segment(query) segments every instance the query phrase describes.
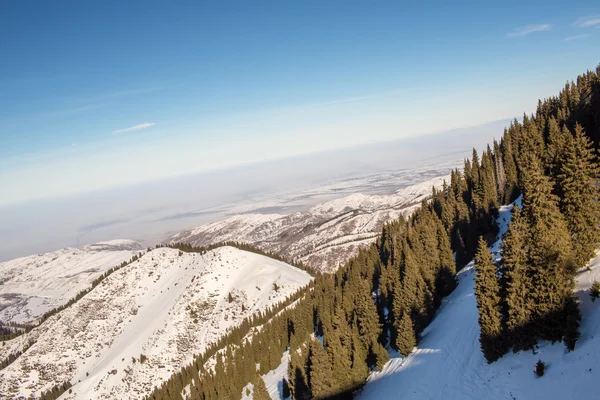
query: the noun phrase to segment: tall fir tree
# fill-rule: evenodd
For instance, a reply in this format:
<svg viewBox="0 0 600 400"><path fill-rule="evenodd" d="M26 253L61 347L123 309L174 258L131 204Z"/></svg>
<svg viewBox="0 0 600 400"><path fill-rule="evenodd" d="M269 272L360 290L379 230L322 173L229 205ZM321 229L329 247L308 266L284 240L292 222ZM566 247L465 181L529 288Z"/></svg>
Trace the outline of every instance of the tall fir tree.
<svg viewBox="0 0 600 400"><path fill-rule="evenodd" d="M410 314L404 311L400 319L398 326L398 332L395 345L398 350L402 355L407 356L413 349L416 345L416 339L415 335L414 326Z"/></svg>
<svg viewBox="0 0 600 400"><path fill-rule="evenodd" d="M558 162L557 180L560 199L560 208L567 221L569 230L572 236L574 253L573 258L577 268L583 267L594 255L600 236L600 204L598 200L598 171L597 160L592 149L591 141L584 135L581 127L577 125L573 136L568 135L562 151L557 158Z"/></svg>
<svg viewBox="0 0 600 400"><path fill-rule="evenodd" d="M523 213L529 227L528 242L526 246L528 250L528 262L532 297L533 301L532 318L536 334L543 339L555 341L562 339L565 326L563 310L574 286L574 271L571 253L571 237L565 219L558 207L558 197L552 193L553 185L549 178L543 174L542 164L535 155L529 155L527 161L524 186Z"/></svg>
<svg viewBox="0 0 600 400"><path fill-rule="evenodd" d="M253 400L272 400L268 392L264 381L262 377L257 373L253 382L253 389L252 396Z"/></svg>
<svg viewBox="0 0 600 400"><path fill-rule="evenodd" d="M331 363L327 353L319 341L315 340L311 340L309 348L310 366L310 383L312 391L312 395L314 399L323 399L335 394L336 384L334 380Z"/></svg>
<svg viewBox="0 0 600 400"><path fill-rule="evenodd" d="M526 241L527 227L523 220L519 207L514 205L510 224L502 243L502 270L501 289L505 311L507 334L507 338L513 346L514 351L532 348L535 344L535 337L531 331L530 322L532 309L531 288L530 278L528 274L527 255L525 245Z"/></svg>
<svg viewBox="0 0 600 400"><path fill-rule="evenodd" d="M479 316L480 336L480 343L483 354L488 363L492 363L502 356L506 351L502 336L503 332L500 300L500 293L496 268L484 239L480 237L477 251L475 267L476 272L475 287L475 294Z"/></svg>

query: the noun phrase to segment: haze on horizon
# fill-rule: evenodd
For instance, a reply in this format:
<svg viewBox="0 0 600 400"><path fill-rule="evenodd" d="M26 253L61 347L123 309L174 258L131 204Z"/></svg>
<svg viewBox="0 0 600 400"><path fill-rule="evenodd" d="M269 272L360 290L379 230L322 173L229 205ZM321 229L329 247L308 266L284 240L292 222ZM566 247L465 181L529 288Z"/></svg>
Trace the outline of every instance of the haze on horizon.
<svg viewBox="0 0 600 400"><path fill-rule="evenodd" d="M597 23L598 3L586 1L559 3L508 1L496 6L479 2L421 4L386 2L364 8L364 3L280 2L182 2L150 6L144 1L110 1L98 3L67 1L58 3L4 2L0 8L0 36L11 39L0 42L3 61L0 65L0 183L3 189L0 207L45 199L77 195L97 190L269 160L471 126L521 115L523 110L534 111L537 99L556 93L569 77L596 65L599 46Z"/></svg>
<svg viewBox="0 0 600 400"><path fill-rule="evenodd" d="M0 188L0 239L3 243L0 259L120 237L146 240L152 245L173 231L226 215L231 205L326 185L347 179L420 165L442 163L469 150L499 136L507 120L535 110L538 99L554 95L573 75L597 65L600 46L600 6L590 1L558 3L509 1L493 5L476 2L417 4L346 2L255 3L239 2L156 4L134 1L36 3L4 2L0 7L0 35L11 40L0 41ZM293 207L307 208L323 194Z"/></svg>

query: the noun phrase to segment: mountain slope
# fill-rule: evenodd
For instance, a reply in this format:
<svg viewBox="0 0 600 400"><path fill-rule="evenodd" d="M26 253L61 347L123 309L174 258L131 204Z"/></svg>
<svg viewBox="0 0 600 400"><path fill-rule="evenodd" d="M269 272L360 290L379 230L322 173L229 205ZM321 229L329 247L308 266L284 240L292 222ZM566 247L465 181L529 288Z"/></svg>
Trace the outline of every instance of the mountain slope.
<svg viewBox="0 0 600 400"><path fill-rule="evenodd" d="M422 183L401 189L390 195L373 195L355 194L314 206L307 211L287 215L277 214L247 214L237 215L224 220L203 225L193 229L179 233L169 238L168 243L184 242L197 246L207 246L211 244L229 241L237 241L250 243L264 250L278 253L290 259L297 259L319 270L329 272L356 254L359 248L373 242L379 236L384 223L396 219L401 215L406 216L419 206L421 201L431 195L432 186L439 188L448 177L444 176L428 180Z"/></svg>
<svg viewBox="0 0 600 400"><path fill-rule="evenodd" d="M181 253L173 249L156 249L146 254L137 261L112 274L97 287L72 306L52 317L39 327L7 343L7 347L17 349L29 342L36 342L13 363L0 372L0 392L11 398L25 398L38 393L64 381L71 381L74 385L72 395L64 394L64 398L92 399L103 398L140 398L149 393L154 387L192 360L192 355L200 353L210 343L215 341L225 332L252 314L282 300L310 281L311 276L285 263L230 247L222 247L206 253Z"/></svg>
<svg viewBox="0 0 600 400"><path fill-rule="evenodd" d="M129 260L134 255L143 248L138 242L127 240L114 240L85 246L78 248L66 248L52 252L24 257L0 263L0 322L30 323L48 311L64 304L74 297L79 292L90 287L92 281L107 270Z"/></svg>
<svg viewBox="0 0 600 400"><path fill-rule="evenodd" d="M580 339L574 352L568 353L562 343L541 342L535 355L530 352L509 353L493 364L487 364L480 350L478 316L474 294L474 269L471 263L457 274L459 284L455 291L445 299L435 319L424 332L419 346L406 358L396 356L387 363L382 372L373 374L358 398L363 399L401 398L406 399L532 399L570 399L593 398L597 390L597 375L600 371L600 304L591 302L588 290L594 280L600 280L600 255L589 263L590 270L583 269L578 273L576 293L580 300L583 317ZM500 209L500 236L506 231L512 205ZM534 377L533 368L539 358L547 363L546 375L540 378ZM498 256L501 240L490 249Z"/></svg>

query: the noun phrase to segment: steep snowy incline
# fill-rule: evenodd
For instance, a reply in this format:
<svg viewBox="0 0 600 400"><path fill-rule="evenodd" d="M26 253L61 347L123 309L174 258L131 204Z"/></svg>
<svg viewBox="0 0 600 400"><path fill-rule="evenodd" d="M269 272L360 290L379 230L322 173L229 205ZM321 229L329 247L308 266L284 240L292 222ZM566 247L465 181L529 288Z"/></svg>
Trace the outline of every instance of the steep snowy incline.
<svg viewBox="0 0 600 400"><path fill-rule="evenodd" d="M228 330L252 314L282 300L310 281L311 276L289 265L263 256L229 247L222 247L204 254L182 253L173 249L156 249L146 254L137 261L112 274L93 290L72 306L50 318L38 328L7 343L13 349L31 342L35 342L27 351L0 373L0 392L11 398L28 398L65 381L73 383L72 394L65 393L61 398L93 399L104 398L141 398L183 366L192 361L193 354L201 353L208 344L215 341Z"/></svg>
<svg viewBox="0 0 600 400"><path fill-rule="evenodd" d="M583 316L580 339L574 352L567 353L562 343L541 342L535 354L529 352L509 353L493 364L487 364L480 350L478 316L474 294L474 266L470 264L458 273L459 284L455 291L444 301L436 317L425 331L418 347L406 358L396 356L387 363L382 372L373 374L358 397L362 400L371 399L477 399L501 400L510 399L589 399L598 397L598 375L600 371L600 302L592 303L588 291L594 280L600 281L600 256L596 256L589 265L578 273L576 290ZM502 235L506 230L512 206L502 207L499 220ZM546 374L540 378L535 377L533 370L535 363L540 359L547 363ZM501 240L490 249L498 256Z"/></svg>
<svg viewBox="0 0 600 400"><path fill-rule="evenodd" d="M196 246L203 246L228 241L239 241L253 244L264 250L276 252L292 259L297 259L321 271L331 271L354 255L360 247L372 243L379 235L384 223L409 214L425 199L431 195L432 187L441 187L444 180L448 180L448 176L443 176L401 189L390 195L373 195L355 194L314 206L310 210L287 215L277 214L247 214L237 215L224 220L203 225L193 229L176 234L169 239L169 243L182 242L190 243Z"/></svg>
<svg viewBox="0 0 600 400"><path fill-rule="evenodd" d="M92 281L107 270L129 260L135 254L144 248L137 242L129 240L114 240L85 246L78 248L66 248L52 252L24 257L0 263L0 322L30 323L48 311L66 303L82 290L90 287Z"/></svg>

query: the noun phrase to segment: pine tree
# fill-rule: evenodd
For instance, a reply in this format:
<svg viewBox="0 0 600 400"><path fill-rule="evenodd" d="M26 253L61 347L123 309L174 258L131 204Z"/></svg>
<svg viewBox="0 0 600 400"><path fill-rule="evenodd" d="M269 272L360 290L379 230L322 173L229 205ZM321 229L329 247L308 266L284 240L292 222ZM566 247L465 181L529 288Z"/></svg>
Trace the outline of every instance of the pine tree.
<svg viewBox="0 0 600 400"><path fill-rule="evenodd" d="M482 351L488 363L492 363L502 356L506 351L502 341L502 319L500 307L500 295L496 267L493 262L485 240L480 237L476 258L476 265L475 294L479 315L480 337L480 342Z"/></svg>
<svg viewBox="0 0 600 400"><path fill-rule="evenodd" d="M409 314L405 311L404 311L399 322L398 327L398 333L396 341L396 347L401 355L407 356L413 349L416 345L416 341L414 328L412 320Z"/></svg>

